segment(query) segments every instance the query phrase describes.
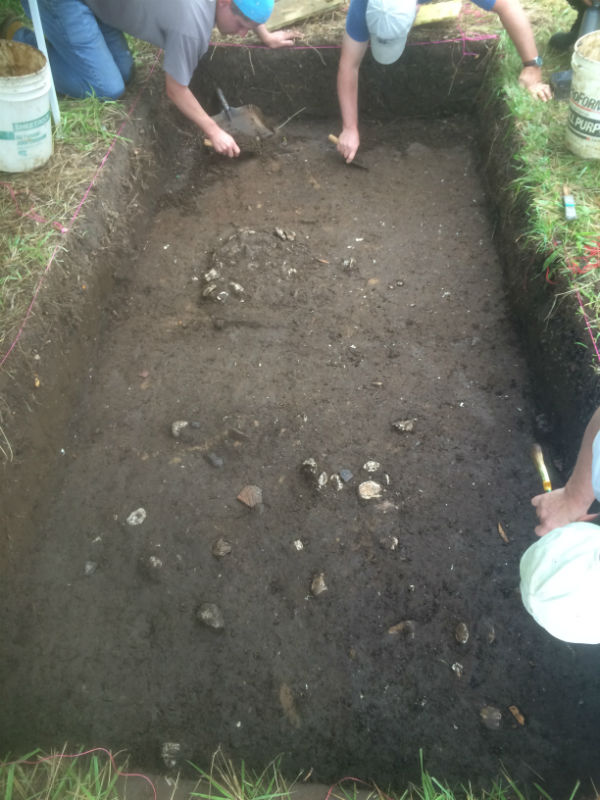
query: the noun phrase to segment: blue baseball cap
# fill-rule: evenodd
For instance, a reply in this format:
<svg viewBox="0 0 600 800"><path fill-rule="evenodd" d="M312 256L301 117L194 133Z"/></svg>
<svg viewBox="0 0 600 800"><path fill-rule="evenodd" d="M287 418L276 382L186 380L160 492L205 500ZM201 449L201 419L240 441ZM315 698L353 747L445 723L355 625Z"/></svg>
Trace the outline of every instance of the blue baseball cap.
<svg viewBox="0 0 600 800"><path fill-rule="evenodd" d="M234 11L237 9L241 14L253 22L259 24L265 23L269 18L273 10L274 4L274 0L232 0L232 6Z"/></svg>

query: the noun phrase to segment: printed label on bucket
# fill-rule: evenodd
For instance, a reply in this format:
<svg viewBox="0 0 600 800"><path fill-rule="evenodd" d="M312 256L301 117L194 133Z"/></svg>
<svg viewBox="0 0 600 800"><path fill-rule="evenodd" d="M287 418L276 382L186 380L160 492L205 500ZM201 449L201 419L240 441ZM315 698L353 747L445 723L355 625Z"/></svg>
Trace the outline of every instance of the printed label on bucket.
<svg viewBox="0 0 600 800"><path fill-rule="evenodd" d="M568 126L570 132L579 137L586 139L596 139L600 140L600 119L597 117L589 117L579 112L571 106L569 109Z"/></svg>
<svg viewBox="0 0 600 800"><path fill-rule="evenodd" d="M50 118L50 112L49 110L43 115L33 120L22 122L13 123L13 129L10 131L0 130L0 140L10 140L26 138L27 134L24 132L46 125Z"/></svg>

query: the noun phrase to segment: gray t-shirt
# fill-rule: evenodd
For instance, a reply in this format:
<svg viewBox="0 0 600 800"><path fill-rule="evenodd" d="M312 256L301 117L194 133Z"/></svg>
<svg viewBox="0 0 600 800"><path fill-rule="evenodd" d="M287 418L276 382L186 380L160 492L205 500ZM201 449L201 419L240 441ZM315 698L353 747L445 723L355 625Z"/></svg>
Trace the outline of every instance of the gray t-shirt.
<svg viewBox="0 0 600 800"><path fill-rule="evenodd" d="M130 35L158 46L164 50L164 70L180 84L187 86L200 59L208 49L211 32L215 22L216 0L85 0L86 4L101 21Z"/></svg>

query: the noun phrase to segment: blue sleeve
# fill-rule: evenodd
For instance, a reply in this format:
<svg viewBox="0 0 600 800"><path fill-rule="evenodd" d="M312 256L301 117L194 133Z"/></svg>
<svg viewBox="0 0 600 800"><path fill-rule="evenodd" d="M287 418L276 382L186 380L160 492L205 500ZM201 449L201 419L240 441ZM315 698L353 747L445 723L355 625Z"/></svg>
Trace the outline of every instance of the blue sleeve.
<svg viewBox="0 0 600 800"><path fill-rule="evenodd" d="M358 42L365 42L369 40L370 36L366 22L366 16L367 0L350 0L350 4L347 15L346 22L346 32L352 39Z"/></svg>
<svg viewBox="0 0 600 800"><path fill-rule="evenodd" d="M472 0L474 3L484 10L488 11L492 10L495 4L495 0ZM431 2L431 0L418 0L420 5L427 4Z"/></svg>
<svg viewBox="0 0 600 800"><path fill-rule="evenodd" d="M472 0L475 4L481 8L486 11L491 11L495 4L495 0Z"/></svg>

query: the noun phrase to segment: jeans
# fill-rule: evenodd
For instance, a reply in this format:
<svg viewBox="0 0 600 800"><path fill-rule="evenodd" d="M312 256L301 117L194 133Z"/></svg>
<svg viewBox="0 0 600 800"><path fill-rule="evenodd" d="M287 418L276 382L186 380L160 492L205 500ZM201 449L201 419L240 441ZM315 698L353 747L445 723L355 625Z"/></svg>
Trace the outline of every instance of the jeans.
<svg viewBox="0 0 600 800"><path fill-rule="evenodd" d="M38 6L45 36L52 74L57 93L79 98L93 94L102 99L117 99L122 95L133 70L133 60L123 33L99 20L82 0L38 0ZM13 39L37 47L34 33L30 28L20 27L14 35ZM31 17L28 0L21 0L25 13Z"/></svg>

